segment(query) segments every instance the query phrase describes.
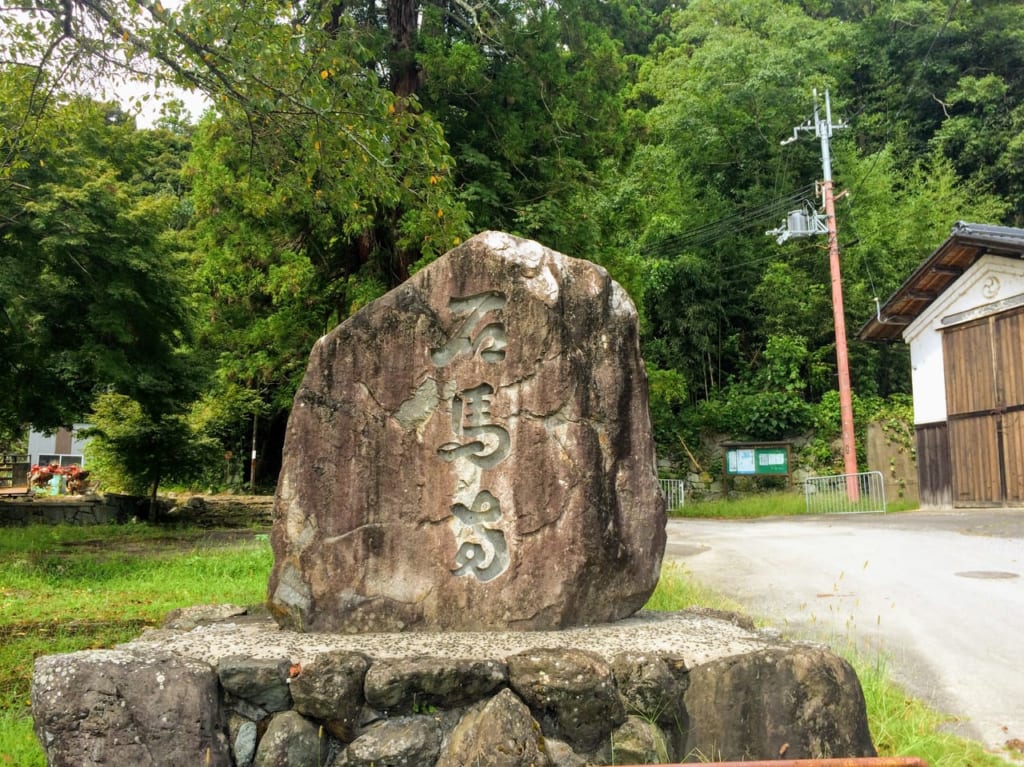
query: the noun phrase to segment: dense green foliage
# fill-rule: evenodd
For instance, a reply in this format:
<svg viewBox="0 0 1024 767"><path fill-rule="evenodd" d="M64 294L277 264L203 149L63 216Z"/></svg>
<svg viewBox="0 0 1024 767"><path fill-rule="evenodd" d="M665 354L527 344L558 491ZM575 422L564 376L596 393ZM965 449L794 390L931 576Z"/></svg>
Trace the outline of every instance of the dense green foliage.
<svg viewBox="0 0 1024 767"><path fill-rule="evenodd" d="M89 468L115 487L150 497L149 521L156 521L156 499L161 482L187 482L193 479L203 479L219 461L221 451L216 441L201 430L195 428L181 415L167 414L154 418L146 414L136 402L122 394L106 393L97 397L90 415L91 426L84 434L92 439L86 449Z"/></svg>
<svg viewBox="0 0 1024 767"><path fill-rule="evenodd" d="M48 428L85 417L102 392L127 396L153 428L186 423L192 440L243 456L257 445L264 479L272 482L288 408L314 339L474 231L500 228L607 266L640 307L656 434L662 455L702 465L706 435L775 440L815 431L808 455L821 466L835 463L830 441L838 426L830 283L824 237L777 243L765 234L795 208L820 206L813 184L822 173L816 140L780 144L811 115L813 90L830 91L834 118L846 123L832 141L848 330L851 336L959 220L1024 226L1024 5L1009 1L898 0L883 4L826 0L573 0L557 3L502 0L484 5L444 0L316 3L189 1L171 8L146 0L38 0L31 11L5 14L0 77L0 238L0 440L31 422ZM213 106L195 127L171 110L156 128L140 130L110 106L60 94L114 71L160 79L204 91ZM853 387L864 418L910 388L906 349L850 342Z"/></svg>
<svg viewBox="0 0 1024 767"><path fill-rule="evenodd" d="M149 413L174 412L186 402L195 386L187 374L188 293L182 272L181 254L176 250L177 177L186 145L165 131L138 131L119 109L79 99L58 107L34 107L28 81L13 75L0 81L4 106L0 118L0 136L6 140L8 163L0 180L0 238L0 392L0 423L7 427L31 422L47 428L79 420L103 386L112 386L137 400ZM26 115L22 110L34 110L32 136L24 136Z"/></svg>

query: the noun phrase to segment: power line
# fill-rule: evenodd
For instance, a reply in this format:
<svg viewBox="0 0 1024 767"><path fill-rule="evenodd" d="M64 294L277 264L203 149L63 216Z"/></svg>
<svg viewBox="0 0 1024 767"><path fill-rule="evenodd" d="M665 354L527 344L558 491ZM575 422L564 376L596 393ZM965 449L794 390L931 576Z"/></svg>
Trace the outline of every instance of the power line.
<svg viewBox="0 0 1024 767"><path fill-rule="evenodd" d="M717 241L740 232L763 227L765 221L772 220L813 196L816 185L810 184L789 194L759 206L741 209L723 217L675 235L671 235L641 249L641 255L649 257L664 257L677 254L683 250Z"/></svg>
<svg viewBox="0 0 1024 767"><path fill-rule="evenodd" d="M763 226L766 220L775 219L780 212L785 213L815 196L815 185L812 184L760 206L738 210L730 214L684 232L666 237L653 244L642 247L640 253L644 257L666 257L678 255L680 251L712 243L733 235ZM886 134L886 141L893 130L894 123L909 106L913 92L936 45L951 22L961 0L952 0L947 10L946 17L934 36L907 89L907 97L890 122ZM876 168L878 157L877 153L872 164L860 179L851 187L854 192L859 189ZM852 115L854 120L864 108Z"/></svg>

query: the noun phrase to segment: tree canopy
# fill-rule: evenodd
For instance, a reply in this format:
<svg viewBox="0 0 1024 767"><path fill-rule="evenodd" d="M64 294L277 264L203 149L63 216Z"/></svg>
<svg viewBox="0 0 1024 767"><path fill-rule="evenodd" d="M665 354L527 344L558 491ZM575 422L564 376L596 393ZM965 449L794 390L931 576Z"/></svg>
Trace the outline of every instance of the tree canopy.
<svg viewBox="0 0 1024 767"><path fill-rule="evenodd" d="M0 238L0 392L0 420L7 428L28 422L47 429L80 420L96 395L110 385L131 396L150 413L173 412L186 403L195 384L187 374L186 361L190 324L181 253L176 250L174 220L179 201L172 187L183 157L181 144L171 133L139 133L117 107L77 98L58 107L52 104L33 105L30 84L16 76L0 80L5 97L2 130L11 159L0 182ZM30 140L17 137L25 128L26 111L34 121Z"/></svg>
<svg viewBox="0 0 1024 767"><path fill-rule="evenodd" d="M807 141L780 145L811 114L813 89L831 94L833 113L849 125L832 140L848 327L855 330L960 219L1024 226L1024 6L1010 1L897 0L883 4L829 0L569 0L565 2L433 0L298 2L38 0L29 8L5 11L2 48L0 319L0 433L29 422L52 427L84 416L100 393L124 394L155 419L184 415L228 450L245 451L256 433L272 455L310 347L317 336L476 230L502 229L603 264L628 288L641 309L644 353L651 373L652 410L663 455L711 430L752 438L782 438L832 421L835 369L827 256L823 238L778 243L764 234L795 208L821 205L813 186L821 174L818 147ZM79 94L94 78L114 75L162 80L205 92L213 107L195 126L170 113L153 129L138 130L124 111ZM853 342L850 349L854 390L862 404L909 391L905 353Z"/></svg>

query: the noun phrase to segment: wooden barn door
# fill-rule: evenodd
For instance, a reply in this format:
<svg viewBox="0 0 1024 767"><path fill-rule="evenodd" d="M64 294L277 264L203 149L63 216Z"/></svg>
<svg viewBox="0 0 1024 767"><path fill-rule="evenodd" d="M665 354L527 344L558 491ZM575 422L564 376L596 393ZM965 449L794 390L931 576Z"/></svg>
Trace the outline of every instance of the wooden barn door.
<svg viewBox="0 0 1024 767"><path fill-rule="evenodd" d="M985 318L945 331L943 337L949 440L954 506L981 506L1015 504L1024 502L1024 309Z"/></svg>
<svg viewBox="0 0 1024 767"><path fill-rule="evenodd" d="M1009 505L1024 505L1024 309L995 316L994 326L1000 367L999 388L1005 409L1002 415L1002 442L1004 454L1003 467L1006 493L1003 500Z"/></svg>

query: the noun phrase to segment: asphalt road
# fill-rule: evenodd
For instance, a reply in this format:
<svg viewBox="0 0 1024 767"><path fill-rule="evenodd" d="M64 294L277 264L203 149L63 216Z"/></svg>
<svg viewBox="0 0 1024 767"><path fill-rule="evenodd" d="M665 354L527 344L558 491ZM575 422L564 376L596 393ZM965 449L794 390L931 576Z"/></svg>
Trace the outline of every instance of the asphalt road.
<svg viewBox="0 0 1024 767"><path fill-rule="evenodd" d="M959 717L953 731L999 750L1010 739L1024 739L1024 509L766 518L748 521L670 519L666 557L680 560L699 582L741 603L751 615L762 616L787 635L839 643L854 642L863 649L883 651L891 675L911 693L941 711Z"/></svg>

